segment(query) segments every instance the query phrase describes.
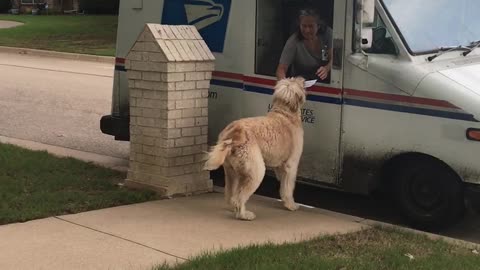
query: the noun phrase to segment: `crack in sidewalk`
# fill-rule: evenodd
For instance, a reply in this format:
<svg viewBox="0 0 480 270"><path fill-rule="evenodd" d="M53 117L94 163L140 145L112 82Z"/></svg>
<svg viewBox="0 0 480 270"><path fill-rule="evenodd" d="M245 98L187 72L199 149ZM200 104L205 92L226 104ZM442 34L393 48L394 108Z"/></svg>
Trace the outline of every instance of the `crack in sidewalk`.
<svg viewBox="0 0 480 270"><path fill-rule="evenodd" d="M129 239L110 233L106 232L87 226L67 220L57 216L54 217L54 218L71 224L74 225L82 227L96 232L110 236L141 246L158 252L185 261L189 261L188 259L180 256L175 255L171 253L163 251L158 249Z"/></svg>

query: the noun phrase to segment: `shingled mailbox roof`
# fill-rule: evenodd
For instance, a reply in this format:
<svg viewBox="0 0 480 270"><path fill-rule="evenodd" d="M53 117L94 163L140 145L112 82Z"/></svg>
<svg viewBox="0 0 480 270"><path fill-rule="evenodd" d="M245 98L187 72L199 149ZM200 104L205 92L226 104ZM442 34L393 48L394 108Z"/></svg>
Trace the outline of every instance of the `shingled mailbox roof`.
<svg viewBox="0 0 480 270"><path fill-rule="evenodd" d="M197 30L195 26L183 25L172 25L146 24L145 29L139 37L136 44L131 51L146 51L159 53L160 52L164 54L166 62L182 62L205 61L213 61L216 59Z"/></svg>

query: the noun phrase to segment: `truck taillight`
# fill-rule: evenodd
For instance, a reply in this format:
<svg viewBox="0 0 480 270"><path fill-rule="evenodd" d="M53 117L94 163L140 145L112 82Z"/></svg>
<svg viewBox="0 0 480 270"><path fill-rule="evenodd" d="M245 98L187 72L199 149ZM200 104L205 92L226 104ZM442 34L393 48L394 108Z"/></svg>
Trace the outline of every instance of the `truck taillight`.
<svg viewBox="0 0 480 270"><path fill-rule="evenodd" d="M480 129L470 128L468 129L467 130L467 138L470 140L476 141L480 141Z"/></svg>

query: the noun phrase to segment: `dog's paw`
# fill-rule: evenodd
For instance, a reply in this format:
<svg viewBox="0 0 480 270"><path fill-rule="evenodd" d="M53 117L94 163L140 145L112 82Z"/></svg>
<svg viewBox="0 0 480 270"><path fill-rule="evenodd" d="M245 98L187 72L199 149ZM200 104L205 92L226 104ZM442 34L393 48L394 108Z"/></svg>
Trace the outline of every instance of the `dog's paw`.
<svg viewBox="0 0 480 270"><path fill-rule="evenodd" d="M239 212L237 212L236 217L237 219L250 221L255 219L256 217L256 216L253 212L247 211L246 210L243 214L243 215Z"/></svg>
<svg viewBox="0 0 480 270"><path fill-rule="evenodd" d="M291 211L295 211L299 209L300 206L297 204L293 202L287 202L289 203L284 203L284 205L287 209Z"/></svg>
<svg viewBox="0 0 480 270"><path fill-rule="evenodd" d="M234 204L231 199L225 199L225 208L232 212L237 212L237 210Z"/></svg>

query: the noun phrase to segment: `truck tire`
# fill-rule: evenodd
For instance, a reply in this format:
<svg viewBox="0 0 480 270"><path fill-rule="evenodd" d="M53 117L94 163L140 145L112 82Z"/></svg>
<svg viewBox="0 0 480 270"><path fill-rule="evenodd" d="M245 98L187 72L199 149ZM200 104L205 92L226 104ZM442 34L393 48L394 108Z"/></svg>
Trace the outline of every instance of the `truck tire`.
<svg viewBox="0 0 480 270"><path fill-rule="evenodd" d="M462 181L453 170L441 162L429 156L416 156L405 160L398 166L392 176L395 197L400 210L414 228L426 230L437 230L451 225L460 219L465 210L465 206Z"/></svg>

